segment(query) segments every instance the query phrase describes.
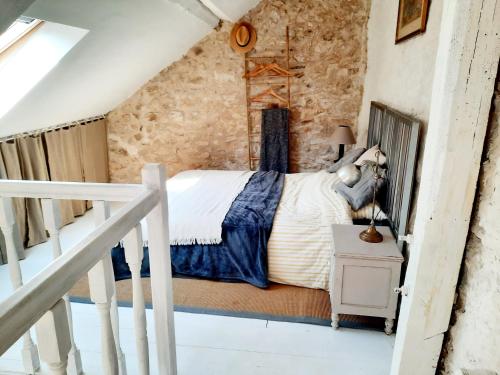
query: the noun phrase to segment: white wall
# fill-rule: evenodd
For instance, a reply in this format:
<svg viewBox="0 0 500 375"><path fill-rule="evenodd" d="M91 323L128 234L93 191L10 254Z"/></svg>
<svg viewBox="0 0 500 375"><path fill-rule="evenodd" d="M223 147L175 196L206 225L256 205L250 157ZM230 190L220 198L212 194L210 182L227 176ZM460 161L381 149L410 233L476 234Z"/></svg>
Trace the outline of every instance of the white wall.
<svg viewBox="0 0 500 375"><path fill-rule="evenodd" d="M394 41L399 2L394 0L378 0L372 2L370 17L368 24L368 61L365 82L363 100L358 120L358 143L365 144L368 126L370 101L379 101L404 113L409 114L427 123L429 115L430 101L441 17L442 0L432 1L430 6L426 32L411 38L396 45Z"/></svg>
<svg viewBox="0 0 500 375"><path fill-rule="evenodd" d="M38 0L23 14L33 17L89 30L88 34L61 60L59 64L22 99L13 109L0 119L0 136L41 128L108 112L127 98L162 69L180 58L194 44L210 32L217 23L217 16L212 24L207 24L207 17L197 17L178 4L165 0L150 0L146 1L132 0ZM242 15L254 5L255 0L237 0Z"/></svg>

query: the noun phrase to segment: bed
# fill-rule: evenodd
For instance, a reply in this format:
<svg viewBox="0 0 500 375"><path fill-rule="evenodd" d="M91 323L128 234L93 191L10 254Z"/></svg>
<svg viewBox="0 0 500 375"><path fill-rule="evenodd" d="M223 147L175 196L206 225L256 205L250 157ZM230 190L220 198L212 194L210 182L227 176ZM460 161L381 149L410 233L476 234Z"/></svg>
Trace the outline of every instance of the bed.
<svg viewBox="0 0 500 375"><path fill-rule="evenodd" d="M197 209L206 212L214 208L204 202L196 201L196 197L213 198L213 190L219 190L235 173L245 177L238 183L234 183L233 198L226 200L225 206L229 211L224 219L215 220L201 216L193 221L187 220L191 227L201 227L210 221L222 226L221 237L206 240L203 235L195 245L186 240L178 242L175 228L170 227L174 237L171 241L171 248L173 269L175 274L231 281L245 281L259 287L266 287L269 281L291 285L328 290L332 246L331 224L352 224L351 209L346 200L333 190L338 178L336 174L326 172L286 174L256 172L248 177L249 171L187 171L175 176L169 183L169 193L173 190L172 185L186 185L181 181L193 179L193 175L210 176L191 198ZM419 122L380 103L372 102L369 122L367 147L378 145L387 158L387 175L385 188L380 194L380 205L387 217L385 223L391 228L401 248L404 244L410 208L420 124ZM173 203L170 214L174 221L182 208ZM220 181L208 189L204 188L217 179ZM230 196L232 192L223 192L224 197ZM264 191L264 195L258 193L259 189ZM242 189L239 194L234 194L238 189ZM227 207L232 200L232 207Z"/></svg>
<svg viewBox="0 0 500 375"><path fill-rule="evenodd" d="M182 171L167 182L169 200L170 234L172 269L175 275L226 281L243 281L264 289L271 282L328 290L332 249L331 224L352 224L351 208L345 199L333 189L338 180L338 175L324 171L309 173L283 174L276 172L226 171ZM379 103L372 102L370 115L367 146L378 145L387 158L387 171L386 186L380 195L380 205L387 217L386 224L391 228L401 248L404 244L410 208L420 123L415 120Z"/></svg>
<svg viewBox="0 0 500 375"><path fill-rule="evenodd" d="M232 203L219 229L220 237L216 236L217 231L192 234L183 231L184 227L199 228L208 222L220 222L215 214L208 218L197 214L218 210L217 206L227 206L226 196L242 184L232 177L239 174L244 180L248 171L186 171L174 176L168 183L171 225L171 255L174 274L207 278L228 281L244 281L259 287L267 287L269 281L313 288L327 289L330 264L331 237L330 226L335 223L345 224L352 223L349 204L332 188L338 179L336 175L323 171L314 173L282 174L275 172L254 172ZM196 197L212 197L195 203L189 215L179 217L177 213L186 208L186 200L192 201ZM219 201L215 189L223 189L222 184L233 185ZM221 182L206 190L206 186L217 179ZM177 187L190 185L179 196Z"/></svg>

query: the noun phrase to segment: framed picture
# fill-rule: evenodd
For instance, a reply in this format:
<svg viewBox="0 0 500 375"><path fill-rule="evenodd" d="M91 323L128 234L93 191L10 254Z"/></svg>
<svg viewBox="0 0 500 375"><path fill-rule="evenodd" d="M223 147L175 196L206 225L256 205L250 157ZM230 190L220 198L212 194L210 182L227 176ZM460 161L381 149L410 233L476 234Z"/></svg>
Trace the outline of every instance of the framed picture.
<svg viewBox="0 0 500 375"><path fill-rule="evenodd" d="M429 0L399 0L399 6L395 42L397 43L414 35L425 31L427 19Z"/></svg>

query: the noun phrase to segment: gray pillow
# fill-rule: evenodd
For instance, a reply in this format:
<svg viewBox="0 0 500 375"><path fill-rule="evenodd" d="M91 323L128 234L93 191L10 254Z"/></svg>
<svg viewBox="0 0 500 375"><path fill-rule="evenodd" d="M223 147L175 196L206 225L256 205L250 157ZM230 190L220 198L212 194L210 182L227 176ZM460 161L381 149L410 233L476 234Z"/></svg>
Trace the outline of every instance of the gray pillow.
<svg viewBox="0 0 500 375"><path fill-rule="evenodd" d="M366 148L357 148L347 151L344 155L344 156L330 167L326 170L330 173L334 173L338 171L342 166L353 163L366 151Z"/></svg>
<svg viewBox="0 0 500 375"><path fill-rule="evenodd" d="M342 182L338 182L335 186L335 191L342 195L348 202L351 206L353 210L357 210L363 207L371 201L373 197L373 190L376 183L374 176L373 163L368 163L361 168L361 178L353 187L349 187ZM376 193L378 193L385 183L385 178L380 178L376 188ZM384 175L385 170L379 167L379 174Z"/></svg>

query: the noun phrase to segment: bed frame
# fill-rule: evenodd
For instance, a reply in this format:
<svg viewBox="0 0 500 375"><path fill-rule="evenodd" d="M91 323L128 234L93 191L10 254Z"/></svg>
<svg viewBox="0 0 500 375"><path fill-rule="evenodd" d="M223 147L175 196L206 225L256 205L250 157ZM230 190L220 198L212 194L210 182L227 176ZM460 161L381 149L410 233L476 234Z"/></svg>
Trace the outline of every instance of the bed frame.
<svg viewBox="0 0 500 375"><path fill-rule="evenodd" d="M386 213L390 227L397 241L398 247L402 250L407 232L413 189L413 184L417 159L418 144L421 122L377 102L371 102L367 146L371 147L378 144L387 159L387 172L386 185L379 198L382 210Z"/></svg>

